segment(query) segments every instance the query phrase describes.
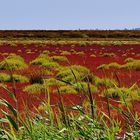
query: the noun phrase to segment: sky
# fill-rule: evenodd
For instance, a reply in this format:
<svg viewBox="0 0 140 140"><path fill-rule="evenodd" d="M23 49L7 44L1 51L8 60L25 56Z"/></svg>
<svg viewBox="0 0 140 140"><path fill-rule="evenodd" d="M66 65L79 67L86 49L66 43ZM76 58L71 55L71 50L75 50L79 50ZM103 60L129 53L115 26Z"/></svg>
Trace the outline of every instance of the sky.
<svg viewBox="0 0 140 140"><path fill-rule="evenodd" d="M75 30L76 29L122 29L126 28L131 29L140 27L140 0L0 0L0 29L4 30L9 29L35 29L56 30L60 29L64 30L71 29Z"/></svg>

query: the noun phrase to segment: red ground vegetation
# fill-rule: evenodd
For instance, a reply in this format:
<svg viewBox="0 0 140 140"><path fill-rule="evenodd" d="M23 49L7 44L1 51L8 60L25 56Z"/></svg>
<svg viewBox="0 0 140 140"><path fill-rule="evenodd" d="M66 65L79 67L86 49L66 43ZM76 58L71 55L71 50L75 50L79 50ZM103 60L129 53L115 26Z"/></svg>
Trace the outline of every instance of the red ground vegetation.
<svg viewBox="0 0 140 140"><path fill-rule="evenodd" d="M115 73L119 77L121 85L122 86L130 87L133 83L137 83L140 87L140 81L139 83L140 77L140 71L122 69L118 70L114 69L110 69L105 71L99 70L97 70L97 67L102 64L107 64L112 62L116 62L120 64L123 64L125 59L129 57L133 58L140 59L140 55L136 55L140 53L140 45L134 45L112 46L104 46L94 45L82 46L70 44L68 45L47 45L41 46L41 47L35 44L31 44L27 45L19 44L15 47L10 46L5 44L6 45L0 46L0 60L2 60L6 57L7 57L9 53L14 53L23 57L27 63L28 63L34 59L41 53L45 50L51 51L51 55L62 55L62 51L67 51L71 53L70 55L66 55L69 61L70 65L76 64L77 65L81 65L85 66L90 69L91 72L96 75L100 77L105 77L116 78ZM43 94L45 93L37 94L33 95L33 94L26 93L22 91L25 86L29 85L29 83L16 83L16 96L18 101L19 109L22 113L27 105L29 105L29 108L33 109L34 107L38 107L38 105L46 98L47 100L47 95ZM80 104L80 98L79 94L62 94L62 97L65 105L75 105ZM99 108L104 109L102 110L107 111L106 100L106 99L102 97L95 93L93 97L96 101ZM22 70L14 71L14 73L25 75L27 75L41 68L38 66L29 65L28 69ZM52 93L54 94L50 94L51 98L51 104L53 105L57 105L58 103L58 94L56 93ZM0 89L1 95L0 93L0 97L7 99L7 100L13 104L15 103L13 102L9 96L7 96L6 92L4 89ZM138 107L140 104L140 102L135 102L135 108L139 115L140 115L140 110ZM12 91L12 84L14 83L4 83L8 85L8 89ZM110 103L114 105L118 106L118 104L110 100ZM115 55L111 56L110 56L106 54L111 54L111 53ZM1 70L1 72L5 72L8 73L8 71ZM69 65L64 62L62 62L62 64L67 65ZM83 95L82 100L85 99ZM114 113L114 111L112 111L112 116Z"/></svg>

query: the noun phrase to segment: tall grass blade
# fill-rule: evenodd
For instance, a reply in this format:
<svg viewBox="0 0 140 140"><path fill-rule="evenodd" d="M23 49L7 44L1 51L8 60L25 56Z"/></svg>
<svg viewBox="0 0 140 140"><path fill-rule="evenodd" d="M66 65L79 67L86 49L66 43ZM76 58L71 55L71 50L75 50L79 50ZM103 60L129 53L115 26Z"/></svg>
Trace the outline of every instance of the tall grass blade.
<svg viewBox="0 0 140 140"><path fill-rule="evenodd" d="M91 115L93 119L95 118L94 113L94 103L91 91L89 81L88 84L89 97L91 110Z"/></svg>
<svg viewBox="0 0 140 140"><path fill-rule="evenodd" d="M5 86L1 85L1 86L6 92L6 93L16 101L16 97L14 93L7 89Z"/></svg>
<svg viewBox="0 0 140 140"><path fill-rule="evenodd" d="M0 98L0 104L5 105L7 108L8 106L8 108L14 116L15 117L17 117L17 112L12 106L12 105L5 100L3 99L2 101Z"/></svg>
<svg viewBox="0 0 140 140"><path fill-rule="evenodd" d="M4 111L2 109L2 112L6 117L9 122L12 126L14 128L16 128L14 129L18 131L19 129L18 125L13 118Z"/></svg>

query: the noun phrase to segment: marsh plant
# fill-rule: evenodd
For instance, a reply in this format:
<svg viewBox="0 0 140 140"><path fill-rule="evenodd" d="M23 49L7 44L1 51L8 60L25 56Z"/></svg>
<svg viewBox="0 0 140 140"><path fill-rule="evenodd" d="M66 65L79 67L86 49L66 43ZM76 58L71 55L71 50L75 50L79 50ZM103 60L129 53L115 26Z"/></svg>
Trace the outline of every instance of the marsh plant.
<svg viewBox="0 0 140 140"><path fill-rule="evenodd" d="M112 79L100 78L94 75L90 75L90 70L82 66L72 65L59 70L56 76L47 78L43 76L33 80L31 85L25 87L24 92L30 93L32 94L45 93L47 96L37 108L35 112L31 111L27 105L26 107L26 111L21 115L18 109L18 105L16 93L9 90L4 84L0 84L1 88L6 91L7 95L16 103L16 106L12 106L7 100L1 98L0 101L1 108L0 131L0 139L5 140L44 140L107 140L126 139L131 140L135 140L140 138L139 129L140 131L140 126L139 117L134 107L134 101L140 100L139 88L135 83L130 87L119 87L116 81ZM80 98L83 94L85 99L81 99L81 104L76 104L66 105L63 101L62 94L71 94L71 93L79 95ZM51 86L56 86L55 91L58 96L58 102L55 106L51 104L51 95L52 91ZM95 94L100 97L101 96L105 99L102 103L102 108L99 108L97 102L94 97ZM11 82L20 81L24 81L24 78L11 73L12 77L16 78ZM2 82L9 80L9 77L6 73L0 76ZM102 94L98 92L98 87L104 87ZM118 102L119 106L112 105L110 101L114 102ZM12 85L15 86L15 92L16 90L16 83ZM114 99L119 98L119 101ZM42 80L41 82L37 80Z"/></svg>
<svg viewBox="0 0 140 140"><path fill-rule="evenodd" d="M97 139L105 139L109 140L122 139L126 138L136 140L134 139L139 139L140 136L138 132L140 127L139 122L138 115L131 112L125 99L123 95L123 90L119 90L121 98L121 104L127 109L123 110L110 104L109 106L121 114L128 128L124 135L119 135L120 132L123 131L123 127L121 125L121 121L114 119L106 113L102 111L97 107L96 102L92 96L91 90L89 85L87 85L88 89L87 97L86 101L88 105L88 111L85 109L87 105L79 106L81 105L74 105L69 108L66 107L64 103L60 93L62 89L58 89L59 98L58 109L58 113L53 112L53 107L50 103L50 96L48 86L45 91L49 94L47 100L42 101L42 104L38 108L37 113L34 113L34 116L30 115L27 111L23 119L20 115L20 112L5 100L3 99L0 100L0 104L7 107L8 112L2 108L2 116L0 120L1 129L0 130L0 138L9 140L24 139L32 140L35 139L45 139L43 140L52 139L58 139L62 140L65 139L69 140L74 139L72 140L81 139L81 140L88 139L94 140ZM16 100L16 98L12 92L6 92L12 99ZM44 112L44 114L40 113L40 110ZM6 91L9 90L2 86ZM36 84L36 88L39 89L37 85Z"/></svg>
<svg viewBox="0 0 140 140"><path fill-rule="evenodd" d="M8 58L4 58L4 60L0 62L0 70L17 70L24 69L28 67L26 63L22 57L18 55L14 54L8 54L10 55L6 57Z"/></svg>

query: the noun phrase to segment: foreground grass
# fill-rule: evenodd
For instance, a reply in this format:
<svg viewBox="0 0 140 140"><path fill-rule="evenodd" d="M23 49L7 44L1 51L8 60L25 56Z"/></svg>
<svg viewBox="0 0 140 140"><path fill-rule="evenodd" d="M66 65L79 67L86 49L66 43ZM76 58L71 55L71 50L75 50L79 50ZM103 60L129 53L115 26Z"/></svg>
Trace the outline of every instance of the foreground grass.
<svg viewBox="0 0 140 140"><path fill-rule="evenodd" d="M106 101L108 108L108 112L103 111L97 107L96 102L93 98L91 92L90 84L87 84L88 90L86 94L85 101L83 101L81 105L72 106L68 108L64 105L61 95L58 87L59 101L57 108L57 113L55 113L54 108L50 103L50 95L49 90L50 89L46 88L46 94L48 94L48 99L42 102L35 112L30 112L27 106L27 110L25 113L23 118L18 111L18 106L17 102L15 93L13 93L7 89L4 85L0 86L7 91L7 96L11 96L11 100L14 100L17 105L15 108L5 100L0 98L0 104L7 108L1 108L2 114L3 114L0 120L0 139L5 140L49 140L102 140L107 140L124 139L124 138L128 139L138 140L140 137L139 131L140 125L139 119L137 113L132 112L124 95L122 90L119 90L120 100L121 103L125 109L124 110L117 107L113 106L109 103L109 99L107 95L106 97L107 101ZM110 109L112 108L121 115L128 129L124 130L121 120L116 119L111 116ZM124 133L124 135L120 135L120 131Z"/></svg>
<svg viewBox="0 0 140 140"><path fill-rule="evenodd" d="M104 105L108 108L104 110L98 107L95 100L92 95L92 94L97 92L97 89L89 81L88 76L86 82L82 82L82 77L78 80L75 72L72 68L75 68L75 70L78 70L78 74L82 73L88 73L89 71L82 67L75 66L71 66L71 72L75 78L75 82L67 85L68 81L62 81L61 78L68 75L61 73L60 81L57 79L49 79L45 80L47 85L45 86L42 84L33 84L34 88L28 87L28 91L34 89L46 93L48 96L47 100L42 100L42 104L32 113L26 105L26 110L23 116L18 110L18 104L16 96L19 93L9 91L5 85L1 84L0 87L7 91L7 96L10 96L13 101L15 102L16 106L12 106L8 101L4 99L0 99L1 110L0 129L0 139L5 140L106 140L127 139L138 140L140 137L139 131L140 127L139 117L135 111L134 113L133 102L139 98L139 88L135 84L128 88L123 88L117 87L115 80L114 82L109 79L103 79L96 77L92 78L97 86L104 86L106 87L103 93L105 100L105 104L101 104ZM81 100L81 104L77 105L65 106L64 102L63 104L62 94L66 92L66 88L70 93L74 90L72 86L75 88L76 94L81 95L81 93L85 96L85 100ZM57 92L59 96L59 101L56 106L52 106L50 102L50 98L51 90L48 85L55 84L64 84L67 86L57 87ZM110 103L110 99L115 101L115 97L120 97L120 104L121 108L114 106ZM112 109L116 116L112 115ZM15 82L13 79L13 86L15 86ZM136 95L135 99L133 95Z"/></svg>

